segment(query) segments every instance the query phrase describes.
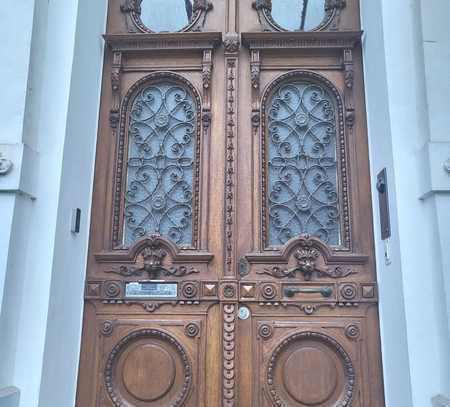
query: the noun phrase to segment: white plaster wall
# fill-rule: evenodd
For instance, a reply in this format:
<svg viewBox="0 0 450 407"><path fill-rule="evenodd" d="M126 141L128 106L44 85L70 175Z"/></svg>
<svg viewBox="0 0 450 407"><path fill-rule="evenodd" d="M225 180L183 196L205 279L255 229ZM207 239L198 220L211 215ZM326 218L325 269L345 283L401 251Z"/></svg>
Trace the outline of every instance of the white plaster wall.
<svg viewBox="0 0 450 407"><path fill-rule="evenodd" d="M98 110L102 53L101 34L104 30L105 16L105 2L82 0L37 0L32 41L31 66L23 55L18 56L17 65L28 73L28 90L26 99L20 101L22 110L26 112L23 138L39 151L34 183L35 201L22 197L15 197L11 231L8 242L3 247L9 248L2 314L0 321L0 386L15 385L21 390L20 407L46 406L69 406L74 404L81 326L88 217ZM76 237L70 234L70 212L73 207L83 208L82 233ZM10 79L26 88L27 78L23 78ZM7 16L12 27L16 21L14 12ZM11 4L11 11L18 12L18 8ZM0 209L5 201L0 194ZM0 266L5 257L0 253ZM29 30L33 27L28 20Z"/></svg>
<svg viewBox="0 0 450 407"><path fill-rule="evenodd" d="M446 0L421 0L421 18L423 39L424 67L428 112L429 140L427 147L429 154L428 162L431 182L429 189L431 193L431 203L435 208L440 242L441 266L442 273L435 283L445 288L445 294L436 298L436 305L443 331L438 344L445 352L442 356L444 360L444 367L440 383L441 393L450 398L450 270L450 173L446 172L443 166L443 161L450 158L450 105L448 97L450 93L450 76L447 71L450 64L450 30L448 24L448 16L450 12L450 2ZM446 402L450 405L450 399Z"/></svg>
<svg viewBox="0 0 450 407"><path fill-rule="evenodd" d="M57 220L48 317L42 378L39 399L39 407L62 406L73 406L75 402L77 375L80 349L87 248L89 233L89 215L91 203L91 192L93 184L93 172L100 100L101 77L104 43L101 35L105 32L106 16L106 0L79 0L78 15L77 26L68 111ZM70 233L71 211L73 207L82 209L81 222L81 229L78 235Z"/></svg>
<svg viewBox="0 0 450 407"><path fill-rule="evenodd" d="M385 396L387 407L413 407L408 348L408 340L405 309L398 221L397 193L391 130L391 114L388 101L389 97L384 39L383 15L380 1L365 0L361 1L362 25L365 32L363 39L363 47L366 101L368 125L374 218L375 243L377 262L377 276L379 288L379 304ZM378 193L375 187L376 176L383 168L387 168L392 235L389 244L390 265L385 263L385 247L381 239L378 199Z"/></svg>
<svg viewBox="0 0 450 407"><path fill-rule="evenodd" d="M449 342L446 320L441 245L435 199L419 200L423 192L423 173L430 170L423 162L423 148L430 139L430 122L422 32L420 2L416 0L382 0L378 2L363 0L363 19L366 32L365 61L372 167L373 176L385 165L390 173L391 201L394 234L391 240L392 264L387 268L382 259L383 246L377 235L378 272L380 287L380 302L386 396L388 406L393 407L410 405L419 407L431 405L431 398L444 389L449 378ZM381 7L381 25L376 38L371 38L374 33L375 2ZM390 359L391 350L396 348L401 353L405 366L400 365L400 359L394 364ZM395 344L395 335L399 335L400 343ZM398 400L404 395L412 400ZM374 207L376 213L378 204L375 197ZM438 6L435 13L444 13ZM427 2L425 7L437 7ZM402 384L398 375L404 375ZM400 317L404 311L404 320Z"/></svg>

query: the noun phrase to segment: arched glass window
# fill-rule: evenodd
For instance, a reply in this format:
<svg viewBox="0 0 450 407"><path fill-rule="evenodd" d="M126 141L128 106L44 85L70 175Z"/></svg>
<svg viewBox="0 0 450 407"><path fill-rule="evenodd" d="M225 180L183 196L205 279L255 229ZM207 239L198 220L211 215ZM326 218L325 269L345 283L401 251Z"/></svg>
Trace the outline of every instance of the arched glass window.
<svg viewBox="0 0 450 407"><path fill-rule="evenodd" d="M324 0L272 0L272 10L271 12L273 19L285 29L291 31L310 31L321 25L321 24L327 16L326 11L327 2Z"/></svg>
<svg viewBox="0 0 450 407"><path fill-rule="evenodd" d="M180 245L191 245L193 240L193 202L195 159L198 128L197 116L198 108L192 93L186 86L171 80L162 79L146 86L139 91L133 100L129 116L128 133L127 180L124 213L124 244L128 246L138 239L153 233L157 233Z"/></svg>
<svg viewBox="0 0 450 407"><path fill-rule="evenodd" d="M273 90L269 96L265 107L266 125L265 143L267 195L265 205L267 216L267 234L266 239L269 246L282 245L292 238L302 234L308 234L319 238L331 245L339 245L341 240L338 184L337 145L337 107L336 98L330 90L318 82L299 79L294 79L288 82L284 81Z"/></svg>

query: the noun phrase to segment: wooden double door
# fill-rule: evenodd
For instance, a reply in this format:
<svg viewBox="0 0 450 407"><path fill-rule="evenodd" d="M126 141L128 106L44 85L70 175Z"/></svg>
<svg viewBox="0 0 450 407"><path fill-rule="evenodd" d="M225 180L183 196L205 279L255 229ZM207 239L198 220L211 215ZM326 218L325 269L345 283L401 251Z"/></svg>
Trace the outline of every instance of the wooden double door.
<svg viewBox="0 0 450 407"><path fill-rule="evenodd" d="M109 5L88 263L87 270L83 334L77 398L77 407L270 407L383 407L383 397L367 142L364 101L358 0L313 2L324 14L309 29L305 11L291 10L301 21L299 30L288 31L290 12L279 8L293 2L238 0L186 1L187 23L175 32L154 32L151 26L180 11L167 3L165 12L156 17L158 1L146 0L110 0Z"/></svg>

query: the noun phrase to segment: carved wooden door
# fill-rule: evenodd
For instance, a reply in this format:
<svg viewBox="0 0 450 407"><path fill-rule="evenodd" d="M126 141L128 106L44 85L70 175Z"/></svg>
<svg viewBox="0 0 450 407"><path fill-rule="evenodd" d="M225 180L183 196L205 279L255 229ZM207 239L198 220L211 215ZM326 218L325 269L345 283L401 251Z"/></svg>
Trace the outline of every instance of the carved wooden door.
<svg viewBox="0 0 450 407"><path fill-rule="evenodd" d="M232 407L307 406L326 407L383 407L383 400L375 270L363 84L358 0L214 0L109 0L105 58L85 299L85 309L77 407Z"/></svg>

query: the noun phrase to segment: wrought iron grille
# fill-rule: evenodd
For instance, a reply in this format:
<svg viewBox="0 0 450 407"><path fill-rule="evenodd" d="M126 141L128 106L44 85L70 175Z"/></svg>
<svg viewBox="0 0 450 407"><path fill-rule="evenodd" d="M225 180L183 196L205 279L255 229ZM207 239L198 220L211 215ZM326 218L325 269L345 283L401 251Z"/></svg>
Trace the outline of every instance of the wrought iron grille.
<svg viewBox="0 0 450 407"><path fill-rule="evenodd" d="M269 245L274 246L283 244L292 238L301 234L309 234L317 237L329 244L337 246L340 242L340 216L337 187L336 113L336 106L334 98L326 88L318 84L299 81L281 84L274 92L267 106L267 126L268 184L267 209L269 213L268 238Z"/></svg>
<svg viewBox="0 0 450 407"><path fill-rule="evenodd" d="M125 195L124 224L124 245L130 245L138 239L156 232L178 244L189 245L193 241L193 179L195 148L197 128L197 109L192 95L185 87L169 80L164 80L145 87L138 93L133 102L129 120L129 138L127 168L127 187Z"/></svg>

